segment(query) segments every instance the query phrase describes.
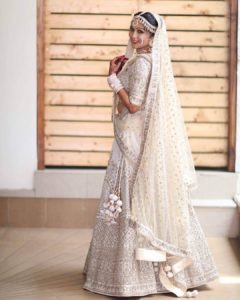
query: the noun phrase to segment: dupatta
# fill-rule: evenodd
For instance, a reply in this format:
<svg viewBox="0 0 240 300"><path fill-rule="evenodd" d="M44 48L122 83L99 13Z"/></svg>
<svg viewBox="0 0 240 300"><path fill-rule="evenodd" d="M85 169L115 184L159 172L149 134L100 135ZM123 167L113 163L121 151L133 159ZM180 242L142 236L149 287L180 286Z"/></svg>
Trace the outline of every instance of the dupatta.
<svg viewBox="0 0 240 300"><path fill-rule="evenodd" d="M130 191L131 207L129 219L136 228L138 237L136 251L136 259L155 262L160 267L159 276L163 285L179 297L190 296L186 290L183 270L192 263L189 247L189 230L190 226L189 215L189 206L191 202L189 192L198 187L197 178L180 103L172 68L166 26L165 22L162 16L152 13L158 22L158 26L154 36L152 50L152 65L150 81L145 105L144 136L140 147L140 151L134 172L132 187ZM129 40L125 55L130 59L134 51Z"/></svg>

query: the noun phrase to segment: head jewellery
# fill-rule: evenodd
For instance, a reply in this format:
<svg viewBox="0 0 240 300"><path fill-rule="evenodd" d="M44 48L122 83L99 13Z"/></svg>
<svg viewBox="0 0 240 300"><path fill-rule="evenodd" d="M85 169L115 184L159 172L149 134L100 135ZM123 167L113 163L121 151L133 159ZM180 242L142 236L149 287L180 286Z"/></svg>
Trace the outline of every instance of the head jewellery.
<svg viewBox="0 0 240 300"><path fill-rule="evenodd" d="M160 34L159 33L164 25L164 20L161 16L151 13L156 20L158 24L158 26L154 26L147 21L142 15L146 13L147 12L145 12L140 13L140 14L132 17L132 22L137 22L137 21L141 22L141 24L145 25L145 29L148 30L156 35L156 37L152 37L154 38L150 40L150 47L154 46L152 45L154 44L156 45L159 44L159 38ZM125 52L125 56L128 58L130 58L132 57L134 53L134 49L132 46L132 44L130 38L129 38L127 47ZM114 118L114 116L111 117ZM155 43L154 42L155 39Z"/></svg>
<svg viewBox="0 0 240 300"><path fill-rule="evenodd" d="M157 28L157 26L155 26L148 22L142 15L146 13L144 12L143 12L139 14L135 16L134 15L133 21L132 19L133 24L137 24L137 22L141 23L147 31L152 32L150 33L155 33L155 32Z"/></svg>

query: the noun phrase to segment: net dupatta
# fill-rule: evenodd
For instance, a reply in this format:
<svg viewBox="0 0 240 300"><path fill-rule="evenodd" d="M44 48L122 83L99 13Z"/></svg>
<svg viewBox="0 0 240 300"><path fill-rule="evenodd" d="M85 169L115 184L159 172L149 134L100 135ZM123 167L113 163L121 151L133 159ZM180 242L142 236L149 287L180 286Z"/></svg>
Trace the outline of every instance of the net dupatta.
<svg viewBox="0 0 240 300"><path fill-rule="evenodd" d="M150 261L161 262L159 269L160 280L165 287L180 297L186 296L186 288L183 269L192 263L189 248L189 232L190 228L188 206L190 202L189 192L198 187L197 178L180 103L172 68L166 27L164 19L157 14L153 14L159 24L154 36L152 50L152 69L145 107L144 136L141 144L141 148L134 173L132 189L130 190L131 208L129 219L136 226L138 238L136 252L136 259ZM129 58L134 54L129 40L125 55ZM166 266L173 271L168 274L163 270Z"/></svg>

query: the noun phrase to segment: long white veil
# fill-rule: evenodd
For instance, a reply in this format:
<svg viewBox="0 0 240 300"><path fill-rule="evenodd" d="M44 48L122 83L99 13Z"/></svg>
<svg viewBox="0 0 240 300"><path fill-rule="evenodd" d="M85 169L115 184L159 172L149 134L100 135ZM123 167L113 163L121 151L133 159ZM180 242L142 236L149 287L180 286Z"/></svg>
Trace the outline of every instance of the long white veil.
<svg viewBox="0 0 240 300"><path fill-rule="evenodd" d="M188 206L190 202L189 191L198 188L197 178L180 103L172 68L166 26L163 17L153 14L159 24L154 36L152 50L152 70L145 107L146 111L144 126L144 136L141 146L140 154L137 162L131 192L131 211L129 219L136 226L138 237L138 246L136 250L136 259L162 262L160 275L161 281L165 287L180 297L184 296L186 292L186 287L184 283L182 270L192 263L189 257L189 217ZM170 263L171 259L174 273L174 278L167 277L163 269L164 263ZM134 54L129 40L126 54L129 58Z"/></svg>

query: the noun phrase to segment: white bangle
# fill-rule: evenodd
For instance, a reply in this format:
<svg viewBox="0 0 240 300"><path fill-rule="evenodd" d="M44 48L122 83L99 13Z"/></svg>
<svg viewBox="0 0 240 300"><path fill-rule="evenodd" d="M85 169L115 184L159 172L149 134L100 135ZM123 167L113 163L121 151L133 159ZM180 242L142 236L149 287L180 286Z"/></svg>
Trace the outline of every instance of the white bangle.
<svg viewBox="0 0 240 300"><path fill-rule="evenodd" d="M116 73L112 73L111 75L107 77L107 81L111 89L116 93L123 88L124 88L122 84L121 83L121 82L116 75Z"/></svg>

